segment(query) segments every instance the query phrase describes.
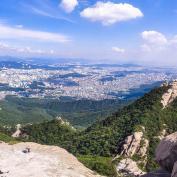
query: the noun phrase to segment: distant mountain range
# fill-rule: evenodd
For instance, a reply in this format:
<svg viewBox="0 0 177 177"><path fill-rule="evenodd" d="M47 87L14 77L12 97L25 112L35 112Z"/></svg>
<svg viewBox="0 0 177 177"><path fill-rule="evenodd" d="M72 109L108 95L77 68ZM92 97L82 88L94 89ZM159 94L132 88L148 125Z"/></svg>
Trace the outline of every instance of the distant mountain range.
<svg viewBox="0 0 177 177"><path fill-rule="evenodd" d="M102 61L94 63L96 62L90 60L79 58L44 58L30 58L20 57L4 56L0 56L0 62L18 62L31 65L50 65L56 66L68 64L75 65L75 64L77 65L81 64L82 65L87 65L91 67L115 67L119 66L126 67L140 67L141 65L130 63L120 63L122 64L114 63L110 64L110 61L109 63L101 62Z"/></svg>

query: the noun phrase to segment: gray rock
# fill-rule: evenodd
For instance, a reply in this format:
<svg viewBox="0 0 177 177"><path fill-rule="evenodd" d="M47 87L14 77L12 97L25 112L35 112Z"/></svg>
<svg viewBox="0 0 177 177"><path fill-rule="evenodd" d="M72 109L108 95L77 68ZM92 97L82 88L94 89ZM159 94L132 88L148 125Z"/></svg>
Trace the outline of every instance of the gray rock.
<svg viewBox="0 0 177 177"><path fill-rule="evenodd" d="M145 128L141 126L142 131L135 132L131 135L126 138L124 143L122 147L121 153L117 155L114 159L115 160L120 158L121 156L121 160L116 163L115 167L119 176L130 177L138 177L146 173L141 169L138 166L140 163L145 165L146 163L146 153L149 145L149 141L148 140L144 138L143 132L145 131ZM132 158L135 154L142 158L142 160L140 160L134 161Z"/></svg>
<svg viewBox="0 0 177 177"><path fill-rule="evenodd" d="M146 153L149 145L149 141L148 140L144 138L143 131L138 131L140 132L135 132L131 135L126 138L124 143L122 147L122 149L120 155L126 156L127 157L131 157L136 154L137 154L142 157L146 156ZM146 128L142 127L140 127L144 130ZM141 144L142 142L142 146Z"/></svg>
<svg viewBox="0 0 177 177"><path fill-rule="evenodd" d="M94 172L87 168L81 163L73 155L69 153L65 150L61 148L56 146L52 146L42 145L34 143L29 143L20 143L12 145L4 143L0 143L0 176L3 177L102 177ZM29 153L23 153L24 150Z"/></svg>
<svg viewBox="0 0 177 177"><path fill-rule="evenodd" d="M118 174L120 175L118 176L123 176L127 177L125 176L132 177L138 177L146 173L144 172L140 169L139 168L136 162L129 158L125 158L127 159L123 159L115 166Z"/></svg>
<svg viewBox="0 0 177 177"><path fill-rule="evenodd" d="M172 134L163 139L158 146L156 150L156 160L162 168L170 172L172 172L173 168L174 165L177 160L177 132L176 132Z"/></svg>
<svg viewBox="0 0 177 177"><path fill-rule="evenodd" d="M163 106L163 110L165 108L176 99L177 95L177 81L173 81L170 85L170 86L169 90L165 93L164 94L162 97L162 98L161 102Z"/></svg>
<svg viewBox="0 0 177 177"><path fill-rule="evenodd" d="M171 177L171 174L168 172L164 170L160 170L162 169L152 172L146 174L140 177Z"/></svg>
<svg viewBox="0 0 177 177"><path fill-rule="evenodd" d="M177 161L174 165L171 177L177 177Z"/></svg>

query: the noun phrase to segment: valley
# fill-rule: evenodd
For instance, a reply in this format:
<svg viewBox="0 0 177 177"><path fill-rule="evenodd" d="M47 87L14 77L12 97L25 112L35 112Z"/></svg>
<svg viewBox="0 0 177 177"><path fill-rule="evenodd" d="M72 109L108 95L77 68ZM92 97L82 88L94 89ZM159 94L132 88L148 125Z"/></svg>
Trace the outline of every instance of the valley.
<svg viewBox="0 0 177 177"><path fill-rule="evenodd" d="M100 87L104 88L104 85L109 87L109 93L104 91L105 96L99 98L89 94L92 97L87 97L86 95L78 96L62 94L52 95L47 95L51 90L56 91L60 88L66 90L62 93L66 93L68 88L74 89L81 86L80 80L83 76L84 83L88 74L82 72L94 66L75 66L63 71L66 74L56 76L56 67L53 71L53 66L49 70L38 68L32 69L27 65L22 64L12 69L10 65L3 66L2 71L5 77L1 78L1 94L4 94L0 102L0 140L10 144L15 144L21 142L35 142L43 145L56 146L63 148L77 157L86 167L99 174L110 177L122 176L125 177L136 177L144 175L148 172L156 170L159 166L154 159L155 155L155 149L162 138L173 132L177 131L177 118L176 106L177 86L175 69L168 73L166 69L154 69L150 71L146 71L139 66L132 66L125 69L123 66L100 66L92 69L95 72L107 73L115 69L114 76L97 75L93 82L101 84ZM55 87L46 88L46 81L49 77L49 75L44 79L42 72L47 73L54 72L53 78L50 82L59 77L62 82L55 82ZM92 86L91 90L94 94L101 95L103 90L96 89ZM67 77L70 83L77 80L78 85L65 85L64 82ZM5 72L11 72L10 77L12 76L19 79L8 78ZM87 84L84 84L83 87L87 93ZM122 83L119 87L113 83ZM42 93L43 95L35 95L35 93ZM91 79L88 84L93 85ZM40 77L36 72L40 71ZM18 68L24 66L28 68ZM16 81L19 85L14 85ZM90 74L94 77L94 73ZM57 70L60 74L60 69ZM26 85L21 84L26 82ZM81 72L79 73L78 68Z"/></svg>
<svg viewBox="0 0 177 177"><path fill-rule="evenodd" d="M5 99L0 101L0 125L14 125L18 124L37 123L45 121L54 119L57 117L61 117L65 119L71 123L74 127L79 128L85 128L87 127L96 121L103 119L112 113L116 110L119 109L133 101L134 100L117 100L113 99L96 101L97 100L76 100L68 99L70 100L64 98L60 100L56 99L48 99L28 98L24 97L6 96Z"/></svg>

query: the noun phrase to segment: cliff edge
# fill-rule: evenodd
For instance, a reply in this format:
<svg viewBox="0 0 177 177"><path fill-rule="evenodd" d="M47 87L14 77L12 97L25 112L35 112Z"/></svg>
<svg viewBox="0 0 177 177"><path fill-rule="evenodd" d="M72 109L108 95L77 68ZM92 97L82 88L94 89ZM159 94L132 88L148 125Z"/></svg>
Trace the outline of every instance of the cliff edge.
<svg viewBox="0 0 177 177"><path fill-rule="evenodd" d="M76 157L69 153L65 150L56 146L50 146L42 145L34 143L19 143L14 145L10 145L2 142L0 144L0 176L3 177L40 177L38 176L45 177L101 177L94 172L85 167L83 164L78 161Z"/></svg>

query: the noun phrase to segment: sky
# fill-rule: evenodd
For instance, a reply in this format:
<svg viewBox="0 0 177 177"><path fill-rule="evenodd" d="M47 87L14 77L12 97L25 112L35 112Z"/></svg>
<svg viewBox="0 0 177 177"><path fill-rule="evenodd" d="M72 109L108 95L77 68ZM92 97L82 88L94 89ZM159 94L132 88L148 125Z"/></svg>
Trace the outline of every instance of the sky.
<svg viewBox="0 0 177 177"><path fill-rule="evenodd" d="M177 0L107 0L59 0L0 0L0 56L34 57L55 58L72 58L70 59L78 58L82 60L87 60L95 62L112 63L129 63L162 66L177 66Z"/></svg>

